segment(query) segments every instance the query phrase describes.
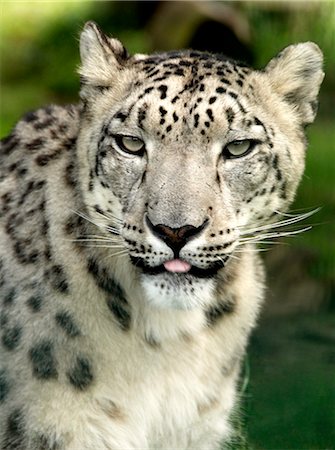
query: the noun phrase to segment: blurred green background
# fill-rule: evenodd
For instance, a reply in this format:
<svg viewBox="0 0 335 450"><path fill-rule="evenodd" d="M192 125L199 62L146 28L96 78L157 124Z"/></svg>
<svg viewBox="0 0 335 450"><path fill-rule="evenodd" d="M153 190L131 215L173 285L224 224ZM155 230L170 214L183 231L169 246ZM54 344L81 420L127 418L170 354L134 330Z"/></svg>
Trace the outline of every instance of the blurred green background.
<svg viewBox="0 0 335 450"><path fill-rule="evenodd" d="M321 91L319 115L316 122L308 131L309 145L306 170L293 210L305 211L318 207L323 208L307 222L315 224L312 230L299 236L282 241L265 254L269 286L266 304L258 327L253 336L245 367L247 386L242 395L243 422L242 427L247 437L247 443L235 443L232 448L273 449L335 449L335 120L335 1L311 2L269 2L263 1L215 2L201 1L173 2L106 2L102 1L24 2L11 1L1 3L0 52L1 84L0 107L0 136L5 136L23 113L48 103L77 102L79 84L76 69L79 63L78 40L79 32L86 20L95 20L107 32L122 40L130 52L143 52L189 47L223 53L260 67L285 46L291 43L309 40L316 41L324 52L326 77Z"/></svg>

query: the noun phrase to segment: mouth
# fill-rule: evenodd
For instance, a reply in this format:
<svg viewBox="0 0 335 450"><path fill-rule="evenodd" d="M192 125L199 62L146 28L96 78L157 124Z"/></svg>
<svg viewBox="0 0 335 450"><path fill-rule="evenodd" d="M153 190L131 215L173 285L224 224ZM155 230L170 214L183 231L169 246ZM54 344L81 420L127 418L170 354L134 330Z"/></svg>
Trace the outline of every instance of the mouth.
<svg viewBox="0 0 335 450"><path fill-rule="evenodd" d="M207 268L200 268L185 261L180 259L175 259L169 260L160 265L151 267L147 264L143 258L137 257L131 257L131 261L136 267L141 269L144 274L148 275L171 274L178 276L189 275L199 278L212 278L216 275L218 271L224 267L229 257L227 256L224 258L211 263Z"/></svg>

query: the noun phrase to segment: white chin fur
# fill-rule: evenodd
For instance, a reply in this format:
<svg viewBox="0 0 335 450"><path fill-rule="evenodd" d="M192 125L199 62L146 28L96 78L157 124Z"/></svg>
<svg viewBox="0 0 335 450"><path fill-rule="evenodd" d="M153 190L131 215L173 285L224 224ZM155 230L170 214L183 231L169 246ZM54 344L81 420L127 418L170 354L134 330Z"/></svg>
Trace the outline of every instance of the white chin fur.
<svg viewBox="0 0 335 450"><path fill-rule="evenodd" d="M198 279L182 274L160 274L158 275L142 275L141 282L145 292L147 301L152 305L158 308L163 309L192 310L213 303L214 279ZM189 280L192 280L191 285Z"/></svg>

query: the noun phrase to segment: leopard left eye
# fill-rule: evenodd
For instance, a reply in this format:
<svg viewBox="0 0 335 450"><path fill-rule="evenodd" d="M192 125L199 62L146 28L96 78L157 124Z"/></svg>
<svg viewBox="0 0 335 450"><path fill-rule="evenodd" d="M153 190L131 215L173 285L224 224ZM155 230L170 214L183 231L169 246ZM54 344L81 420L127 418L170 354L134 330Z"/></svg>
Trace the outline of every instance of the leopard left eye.
<svg viewBox="0 0 335 450"><path fill-rule="evenodd" d="M238 158L241 157L245 156L252 151L257 143L257 142L258 141L246 139L248 140L236 140L231 142L224 147L223 151L223 155L228 159Z"/></svg>

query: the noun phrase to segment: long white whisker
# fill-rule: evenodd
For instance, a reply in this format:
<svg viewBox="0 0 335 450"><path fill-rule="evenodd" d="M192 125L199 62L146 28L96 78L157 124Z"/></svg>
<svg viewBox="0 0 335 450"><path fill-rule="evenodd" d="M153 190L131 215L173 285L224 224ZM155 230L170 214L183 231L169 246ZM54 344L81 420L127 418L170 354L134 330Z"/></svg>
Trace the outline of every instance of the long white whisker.
<svg viewBox="0 0 335 450"><path fill-rule="evenodd" d="M72 210L73 214L74 213L85 220L96 226L100 228L105 228L105 224L100 224L93 221L93 220L83 213L77 212L79 211L74 211Z"/></svg>
<svg viewBox="0 0 335 450"><path fill-rule="evenodd" d="M278 241L273 241L261 240L262 238L262 236L257 236L259 237L251 237L249 240L246 238L242 240L240 240L238 245L246 245L250 243L251 244L255 243L259 244L274 245L287 245L287 243L286 242Z"/></svg>
<svg viewBox="0 0 335 450"><path fill-rule="evenodd" d="M106 237L103 236L99 237L92 237L88 235L87 237L81 237L73 240L79 242L87 241L106 242L122 242L122 239L120 238ZM71 241L73 241L72 238Z"/></svg>
<svg viewBox="0 0 335 450"><path fill-rule="evenodd" d="M238 255L232 254L230 254L229 256L229 260L230 259L240 260L241 259Z"/></svg>
<svg viewBox="0 0 335 450"><path fill-rule="evenodd" d="M307 209L308 208L303 208L290 211L293 212L291 213L296 212L299 214L291 214L286 212L282 212L277 210L275 212L279 215L281 215L287 217L296 217L301 215L310 213L311 215L315 213L318 213L322 208L323 207L318 207L313 210L309 211L306 212L308 213L298 213L298 211L303 211Z"/></svg>
<svg viewBox="0 0 335 450"><path fill-rule="evenodd" d="M128 254L128 250L124 249L124 250L114 253L113 253L107 256L120 256Z"/></svg>
<svg viewBox="0 0 335 450"><path fill-rule="evenodd" d="M111 227L104 223L99 223L94 221L89 217L85 214L77 211L73 211L72 209L72 212L97 227L108 231L114 234L120 234L119 230L117 228ZM101 216L107 218L101 214L100 214Z"/></svg>
<svg viewBox="0 0 335 450"><path fill-rule="evenodd" d="M124 245L115 243L96 242L94 241L75 241L77 240L70 241L72 240L68 241L71 242L79 244L83 246L92 247L96 247L96 248L100 247L113 248L124 248Z"/></svg>
<svg viewBox="0 0 335 450"><path fill-rule="evenodd" d="M265 230L288 226L298 222L302 221L311 216L320 210L320 208L318 208L314 210L307 213L292 217L288 219L257 227L251 228L252 229L247 229L240 234L242 235L250 234Z"/></svg>
<svg viewBox="0 0 335 450"><path fill-rule="evenodd" d="M225 263L223 260L223 257L217 256L218 260L221 261L221 262L224 267Z"/></svg>
<svg viewBox="0 0 335 450"><path fill-rule="evenodd" d="M269 233L262 234L259 236L252 237L246 238L242 238L239 240L241 243L246 242L257 242L258 238L261 239L268 239L282 237L289 237L293 235L299 234L309 230L313 227L312 226L308 226L306 227L298 230L290 231L284 231Z"/></svg>
<svg viewBox="0 0 335 450"><path fill-rule="evenodd" d="M254 248L256 249L247 249L247 250L242 248L242 246L241 246L235 249L234 253L245 253L247 251L249 253L257 253L261 251L267 251L271 249Z"/></svg>
<svg viewBox="0 0 335 450"><path fill-rule="evenodd" d="M108 231L115 234L120 234L119 230L117 228L109 226L106 226L107 231Z"/></svg>
<svg viewBox="0 0 335 450"><path fill-rule="evenodd" d="M107 211L105 212L96 211L97 215L98 214L105 219L110 219L120 224L124 222L119 218L108 212Z"/></svg>
<svg viewBox="0 0 335 450"><path fill-rule="evenodd" d="M83 243L86 247L93 248L101 248L118 249L123 249L125 248L121 245L107 245L99 244L87 243Z"/></svg>

